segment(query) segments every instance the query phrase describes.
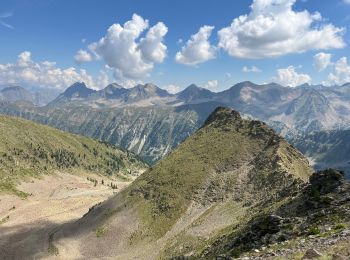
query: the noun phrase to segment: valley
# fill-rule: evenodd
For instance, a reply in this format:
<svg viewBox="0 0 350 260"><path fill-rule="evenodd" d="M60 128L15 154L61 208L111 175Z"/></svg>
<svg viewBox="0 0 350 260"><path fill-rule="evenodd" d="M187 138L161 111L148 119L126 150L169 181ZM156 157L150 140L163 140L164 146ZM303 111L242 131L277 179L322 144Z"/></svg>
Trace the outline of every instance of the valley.
<svg viewBox="0 0 350 260"><path fill-rule="evenodd" d="M0 197L0 258L27 258L32 250L37 250L35 246L40 246L41 250L49 247L48 238L49 233L60 225L69 222L75 221L88 212L91 207L104 201L122 190L131 183L128 181L123 181L113 178L107 178L92 174L71 174L62 172L58 172L54 174L45 176L39 179L32 179L27 182L23 182L16 188L30 195L25 199L9 194L1 194ZM110 182L117 186L117 189L112 189ZM88 179L98 180L96 185Z"/></svg>
<svg viewBox="0 0 350 260"><path fill-rule="evenodd" d="M92 139L67 133L47 126L37 124L23 119L4 116L0 116L0 255L1 259L16 258L28 258L33 251L39 250L48 251L49 234L56 228L65 223L75 221L83 216L95 205L104 201L125 188L134 179L147 169L147 165L131 153Z"/></svg>

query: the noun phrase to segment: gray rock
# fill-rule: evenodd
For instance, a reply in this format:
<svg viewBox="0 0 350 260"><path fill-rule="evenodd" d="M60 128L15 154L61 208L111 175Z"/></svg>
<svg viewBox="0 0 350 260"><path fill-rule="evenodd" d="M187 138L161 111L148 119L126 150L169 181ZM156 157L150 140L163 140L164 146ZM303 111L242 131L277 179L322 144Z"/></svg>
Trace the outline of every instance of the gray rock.
<svg viewBox="0 0 350 260"><path fill-rule="evenodd" d="M314 259L322 256L322 254L316 250L314 249L308 249L302 259Z"/></svg>

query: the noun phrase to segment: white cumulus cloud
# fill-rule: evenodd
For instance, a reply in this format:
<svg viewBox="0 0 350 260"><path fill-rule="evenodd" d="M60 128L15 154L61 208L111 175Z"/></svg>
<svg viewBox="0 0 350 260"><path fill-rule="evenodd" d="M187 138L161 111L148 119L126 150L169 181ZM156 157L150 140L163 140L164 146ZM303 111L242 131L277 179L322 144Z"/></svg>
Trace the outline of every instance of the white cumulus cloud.
<svg viewBox="0 0 350 260"><path fill-rule="evenodd" d="M214 91L218 89L219 85L219 84L218 80L210 80L205 84L205 88L210 89L208 90Z"/></svg>
<svg viewBox="0 0 350 260"><path fill-rule="evenodd" d="M314 61L314 65L319 72L325 69L330 65L332 64L331 59L332 55L327 53L321 52L313 56Z"/></svg>
<svg viewBox="0 0 350 260"><path fill-rule="evenodd" d="M248 73L252 72L255 73L262 72L262 70L255 66L251 66L251 67L244 66L242 69L242 72Z"/></svg>
<svg viewBox="0 0 350 260"><path fill-rule="evenodd" d="M130 79L122 78L124 79L120 79L116 80L116 83L124 87L125 88L129 88L136 87L134 86L141 84L139 85L143 85L145 84L144 81L136 79Z"/></svg>
<svg viewBox="0 0 350 260"><path fill-rule="evenodd" d="M339 48L343 48L345 44L342 37L346 29L337 27L329 23L324 23L321 14L317 12L310 14L307 10L301 11L294 11L293 6L297 0L254 0L249 14L239 16L233 20L230 26L222 29L218 32L219 40L219 47L223 48L230 55L234 57L247 58L257 58L276 57L292 53L301 53L310 50L315 50Z"/></svg>
<svg viewBox="0 0 350 260"><path fill-rule="evenodd" d="M327 81L325 83L329 85L341 85L350 82L350 66L347 61L347 59L346 57L342 57L336 62L335 63L333 72L329 74Z"/></svg>
<svg viewBox="0 0 350 260"><path fill-rule="evenodd" d="M148 75L153 68L155 63L162 63L166 57L167 49L166 45L163 42L168 30L164 23L160 22L149 29L149 21L136 14L133 14L132 19L123 24L112 24L108 29L105 36L96 42L91 43L86 51L90 56L96 59L103 59L108 66L110 68L114 70L114 75L116 79L127 79L138 80ZM147 30L146 36L141 39L141 34ZM79 51L75 57L86 56L84 55L79 55Z"/></svg>
<svg viewBox="0 0 350 260"><path fill-rule="evenodd" d="M161 63L165 58L167 53L167 47L164 45L163 40L164 36L167 34L168 30L164 23L160 22L159 21L156 25L149 29L145 38L142 39L139 47L144 58L146 60L150 62Z"/></svg>
<svg viewBox="0 0 350 260"><path fill-rule="evenodd" d="M277 76L273 78L273 80L282 85L287 87L294 87L307 83L311 82L311 78L309 75L300 73L300 74L297 72L294 66L289 66L289 67L277 70Z"/></svg>
<svg viewBox="0 0 350 260"><path fill-rule="evenodd" d="M92 55L88 52L84 50L79 50L75 56L74 55L74 59L77 64L81 64L83 63L92 61L93 59Z"/></svg>
<svg viewBox="0 0 350 260"><path fill-rule="evenodd" d="M212 59L216 58L216 48L209 42L209 38L214 28L213 26L208 26L204 25L206 26L201 27L197 33L191 36L191 37L181 49L181 51L177 52L175 58L176 62L187 65L194 65L205 62Z"/></svg>
<svg viewBox="0 0 350 260"><path fill-rule="evenodd" d="M30 51L26 51L19 54L17 61L14 63L0 64L0 85L13 84L17 84L25 86L32 86L46 88L64 89L72 84L76 82L84 82L89 86L95 88L100 88L104 87L108 84L109 80L108 76L105 72L101 71L100 75L96 78L94 78L83 69L78 70L73 67L63 69L58 67L55 62L46 61L40 62L36 62L32 60Z"/></svg>
<svg viewBox="0 0 350 260"><path fill-rule="evenodd" d="M169 92L169 93L174 94L178 93L180 91L180 87L176 85L172 84L169 84L169 85L162 87Z"/></svg>

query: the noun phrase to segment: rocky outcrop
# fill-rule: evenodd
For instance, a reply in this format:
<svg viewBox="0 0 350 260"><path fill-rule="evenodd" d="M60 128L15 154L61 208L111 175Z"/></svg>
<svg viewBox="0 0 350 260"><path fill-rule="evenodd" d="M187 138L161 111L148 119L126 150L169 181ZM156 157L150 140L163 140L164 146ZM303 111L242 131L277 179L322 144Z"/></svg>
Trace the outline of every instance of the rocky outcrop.
<svg viewBox="0 0 350 260"><path fill-rule="evenodd" d="M234 256L246 256L246 259L267 259L277 256L290 257L294 254L305 252L303 259L311 259L316 255L314 249L321 250L325 256L334 251L330 248L338 243L349 243L350 231L348 230L350 222L350 183L345 181L343 172L332 169L328 169L313 174L310 178L310 182L299 189L297 196L290 198L287 203L278 208L271 215L258 215L252 220L240 231L224 237L219 240L203 255L208 256L216 255L225 256L229 259Z"/></svg>

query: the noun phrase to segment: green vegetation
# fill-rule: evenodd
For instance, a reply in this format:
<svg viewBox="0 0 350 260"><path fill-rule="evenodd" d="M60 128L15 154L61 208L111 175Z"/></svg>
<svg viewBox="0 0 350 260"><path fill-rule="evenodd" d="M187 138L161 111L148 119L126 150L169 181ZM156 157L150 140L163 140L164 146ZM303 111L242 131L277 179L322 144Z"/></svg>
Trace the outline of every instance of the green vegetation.
<svg viewBox="0 0 350 260"><path fill-rule="evenodd" d="M107 226L105 225L103 225L99 227L96 229L96 235L97 237L101 237L105 235L108 230Z"/></svg>
<svg viewBox="0 0 350 260"><path fill-rule="evenodd" d="M51 255L55 255L56 257L59 253L59 251L57 247L50 243L48 249L48 253Z"/></svg>
<svg viewBox="0 0 350 260"><path fill-rule="evenodd" d="M24 198L29 195L18 190L15 186L21 181L33 177L39 178L40 175L53 173L58 171L77 172L88 172L109 176L127 176L131 173L137 173L147 166L144 163L140 162L134 154L122 151L113 146L105 144L89 138L71 134L49 127L37 124L23 119L0 116L0 192L12 193Z"/></svg>
<svg viewBox="0 0 350 260"><path fill-rule="evenodd" d="M11 218L8 216L5 217L0 220L0 225L5 223Z"/></svg>
<svg viewBox="0 0 350 260"><path fill-rule="evenodd" d="M241 252L240 248L234 248L232 251L232 257L237 258L239 258L241 254Z"/></svg>
<svg viewBox="0 0 350 260"><path fill-rule="evenodd" d="M310 227L308 231L308 235L317 235L321 233L320 229L316 226L311 226L313 227Z"/></svg>
<svg viewBox="0 0 350 260"><path fill-rule="evenodd" d="M335 225L334 229L337 231L340 231L345 229L346 227L346 225L342 223L337 223L339 224Z"/></svg>

